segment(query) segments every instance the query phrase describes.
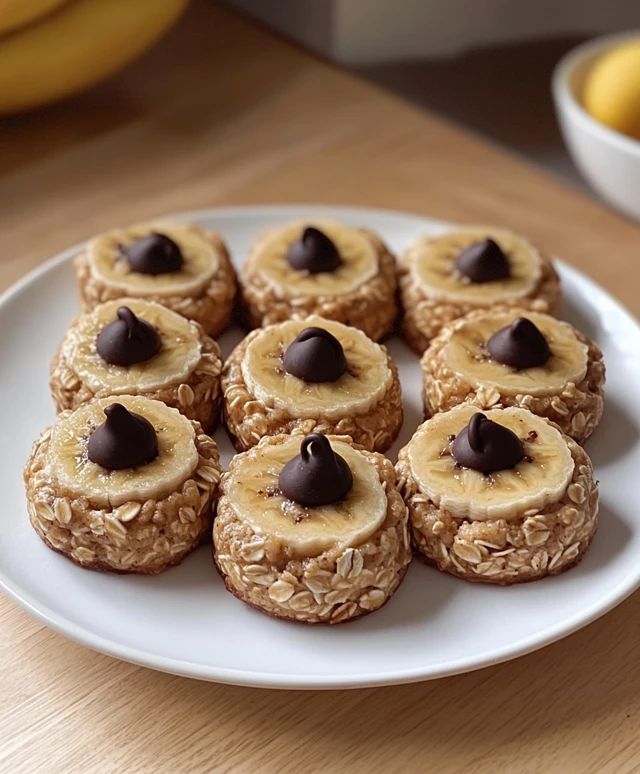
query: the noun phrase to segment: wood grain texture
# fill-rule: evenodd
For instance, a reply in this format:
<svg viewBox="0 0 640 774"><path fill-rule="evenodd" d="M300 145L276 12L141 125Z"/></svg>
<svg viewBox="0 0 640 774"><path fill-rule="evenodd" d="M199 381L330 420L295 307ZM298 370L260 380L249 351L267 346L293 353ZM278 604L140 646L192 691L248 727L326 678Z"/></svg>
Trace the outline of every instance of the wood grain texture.
<svg viewBox="0 0 640 774"><path fill-rule="evenodd" d="M0 286L5 287L55 252L112 225L172 211L223 204L305 202L360 204L420 212L444 218L504 224L527 234L545 248L585 270L638 313L638 228L500 151L356 79L322 63L211 4L197 2L172 35L126 73L77 100L0 125ZM0 772L89 772L227 772L273 774L437 771L452 774L568 772L622 774L640 771L640 673L636 651L640 633L640 595L635 596L579 634L517 661L463 676L398 688L320 693L273 692L207 684L156 673L95 654L50 631L3 598L0 609Z"/></svg>

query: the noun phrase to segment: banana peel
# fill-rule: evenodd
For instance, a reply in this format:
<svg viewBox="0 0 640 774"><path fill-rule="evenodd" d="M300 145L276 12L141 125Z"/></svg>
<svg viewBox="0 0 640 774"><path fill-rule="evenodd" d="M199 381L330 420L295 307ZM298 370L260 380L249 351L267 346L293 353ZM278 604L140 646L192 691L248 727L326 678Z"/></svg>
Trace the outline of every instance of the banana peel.
<svg viewBox="0 0 640 774"><path fill-rule="evenodd" d="M58 9L71 0L0 0L0 35L2 35L25 26Z"/></svg>
<svg viewBox="0 0 640 774"><path fill-rule="evenodd" d="M0 115L7 115L57 101L82 91L102 81L122 68L141 54L161 37L175 22L186 8L190 0L72 0L39 21L0 38ZM25 5L34 10L47 5L47 0L25 0ZM21 5L15 0L0 0L0 12L5 4L9 9ZM48 0L48 5L54 7L54 0Z"/></svg>

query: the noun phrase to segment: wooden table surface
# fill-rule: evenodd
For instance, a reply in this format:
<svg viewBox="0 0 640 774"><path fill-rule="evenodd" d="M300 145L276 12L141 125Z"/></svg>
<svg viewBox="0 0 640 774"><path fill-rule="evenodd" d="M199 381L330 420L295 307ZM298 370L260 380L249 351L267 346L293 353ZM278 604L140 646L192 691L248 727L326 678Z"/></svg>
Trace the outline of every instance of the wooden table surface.
<svg viewBox="0 0 640 774"><path fill-rule="evenodd" d="M197 1L173 33L145 58L110 83L72 102L0 124L0 284L3 288L53 253L110 226L172 211L225 204L299 202L360 204L420 212L447 219L504 224L529 235L551 252L582 268L640 314L638 289L640 232L638 228L512 157L316 59L211 4ZM0 772L242 772L272 774L308 772L471 772L475 774L561 772L616 774L640 771L640 675L637 644L640 637L640 595L635 595L596 623L557 644L516 661L463 676L401 687L340 692L278 692L208 684L157 673L96 654L50 631L4 598L0 599Z"/></svg>

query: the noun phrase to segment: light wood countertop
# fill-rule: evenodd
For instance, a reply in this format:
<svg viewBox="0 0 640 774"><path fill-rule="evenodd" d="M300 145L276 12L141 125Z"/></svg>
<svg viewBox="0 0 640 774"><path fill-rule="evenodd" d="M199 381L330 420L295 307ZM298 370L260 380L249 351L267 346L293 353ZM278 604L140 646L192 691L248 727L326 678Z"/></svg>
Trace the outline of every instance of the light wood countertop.
<svg viewBox="0 0 640 774"><path fill-rule="evenodd" d="M327 65L209 3L199 1L164 42L120 77L74 101L0 124L0 288L4 288L50 255L110 226L173 211L227 204L309 202L366 205L412 211L446 219L502 224L514 228L594 277L638 314L640 310L640 229L516 159L373 87ZM602 619L562 642L516 661L463 676L402 687L341 692L280 692L212 685L153 672L91 652L45 628L3 597L0 601L0 770L8 772L128 772L227 772L271 774L435 771L450 774L569 772L612 774L640 773L640 674L637 643L640 639L640 595L634 596Z"/></svg>

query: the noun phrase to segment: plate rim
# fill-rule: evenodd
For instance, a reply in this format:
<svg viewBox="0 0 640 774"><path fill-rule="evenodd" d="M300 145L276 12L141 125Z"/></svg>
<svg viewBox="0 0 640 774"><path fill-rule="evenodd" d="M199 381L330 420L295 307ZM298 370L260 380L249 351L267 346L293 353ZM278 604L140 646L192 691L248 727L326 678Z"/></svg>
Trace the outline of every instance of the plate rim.
<svg viewBox="0 0 640 774"><path fill-rule="evenodd" d="M0 590L22 609L56 632L90 649L121 660L167 673L208 681L248 687L310 690L378 687L424 681L461 674L519 658L560 640L589 625L627 599L640 585L640 568L608 591L603 598L558 624L479 657L465 657L439 663L436 669L414 668L371 673L323 675L284 674L203 665L151 653L96 634L50 608L10 579L0 566ZM324 204L280 204L216 207L184 211L154 217L158 219L199 221L213 217L265 217L284 218L294 215L332 211L355 217L383 217L413 219L418 226L427 222L444 228L455 224L423 214L390 209ZM87 244L87 239L58 253L25 274L0 295L0 309L44 275L71 260ZM614 306L640 336L640 324L633 314L607 290L583 272L554 257L561 276L570 277Z"/></svg>

